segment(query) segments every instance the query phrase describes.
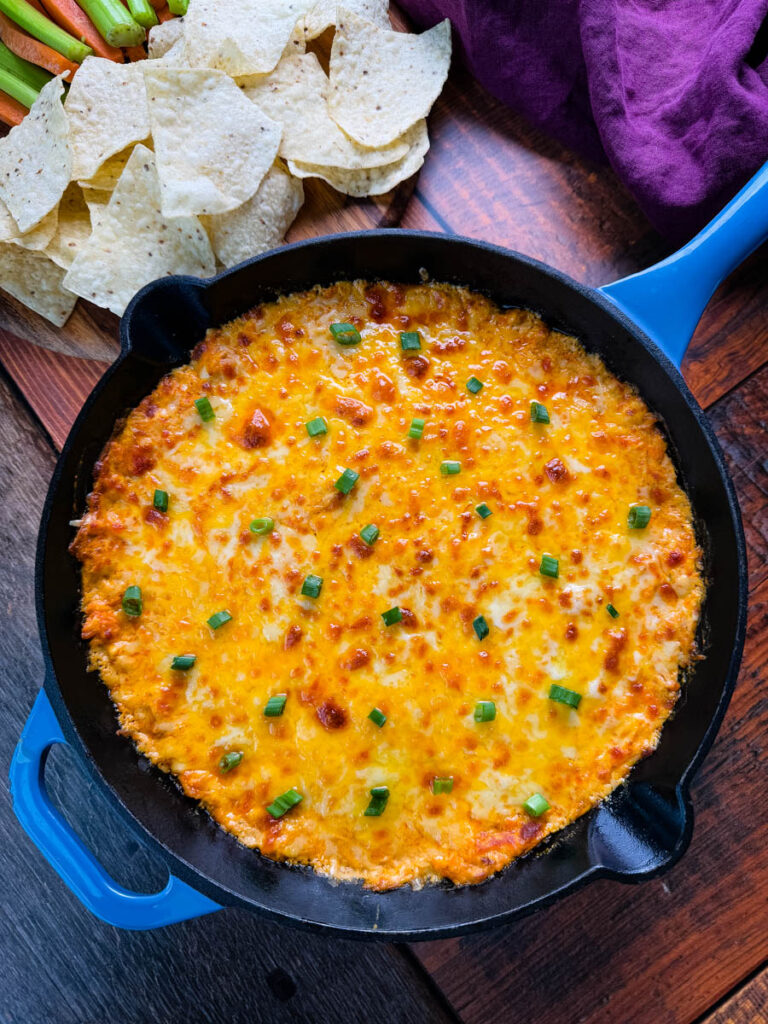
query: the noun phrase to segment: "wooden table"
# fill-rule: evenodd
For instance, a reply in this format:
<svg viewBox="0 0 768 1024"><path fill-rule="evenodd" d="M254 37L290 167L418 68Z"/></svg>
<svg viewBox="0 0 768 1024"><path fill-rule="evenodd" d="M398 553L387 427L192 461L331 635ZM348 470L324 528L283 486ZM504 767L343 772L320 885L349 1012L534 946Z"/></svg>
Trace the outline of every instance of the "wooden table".
<svg viewBox="0 0 768 1024"><path fill-rule="evenodd" d="M673 871L637 887L601 881L526 920L484 934L415 946L359 944L295 932L241 911L229 911L152 933L123 933L101 924L85 911L29 843L12 815L5 777L0 785L0 1021L20 1024L195 1024L199 1022L410 1022L683 1024L768 1021L768 800L766 796L768 611L768 252L764 247L718 290L697 332L682 370L717 431L740 495L750 557L751 611L744 665L727 717L692 790L697 819L691 849ZM432 149L417 183L385 201L349 203L318 187L292 232L295 238L346 228L389 224L459 233L498 242L554 265L595 286L649 264L667 252L609 168L588 165L524 125L459 71L453 75L431 118ZM41 678L41 659L33 612L33 557L38 518L58 447L105 363L52 354L21 339L53 333L2 302L0 306L2 520L0 762L6 767ZM163 869L132 840L65 751L55 750L46 776L56 799L117 879L147 891L163 881ZM108 358L115 350L116 322L108 315L84 307L64 334L67 345Z"/></svg>

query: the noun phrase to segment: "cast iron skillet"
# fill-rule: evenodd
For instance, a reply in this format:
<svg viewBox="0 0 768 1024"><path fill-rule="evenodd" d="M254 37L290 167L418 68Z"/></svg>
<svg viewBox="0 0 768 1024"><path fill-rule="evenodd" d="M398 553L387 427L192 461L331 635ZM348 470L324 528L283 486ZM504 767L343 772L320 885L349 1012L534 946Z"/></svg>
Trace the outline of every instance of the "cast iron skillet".
<svg viewBox="0 0 768 1024"><path fill-rule="evenodd" d="M719 280L763 239L768 217L768 165L710 227L680 253L652 269L598 293L531 259L490 245L453 237L395 230L341 235L284 247L207 281L171 277L146 286L132 301L121 324L122 353L88 399L61 454L45 504L38 548L36 587L39 624L46 667L45 684L24 731L11 770L16 813L31 837L73 890L101 918L124 928L150 928L237 904L282 920L352 936L415 940L465 932L525 914L595 877L641 880L670 867L683 854L693 830L689 782L715 736L735 682L744 638L746 603L745 547L736 499L712 431L672 361L650 338L655 337L678 362L703 306ZM538 851L477 886L456 887L445 884L374 894L353 883L333 884L309 869L278 864L238 844L118 734L116 716L105 687L86 668L86 647L80 639L78 563L67 552L73 533L70 521L82 514L96 459L120 415L137 404L170 368L185 362L207 329L281 293L347 278L417 282L425 270L433 280L460 283L488 294L501 304L530 307L601 354L612 372L634 384L662 422L681 481L692 501L709 584L698 638L707 658L698 663L656 751L638 765L625 786ZM138 836L163 856L172 874L164 891L148 896L126 891L110 879L47 800L42 777L46 753L55 742L68 742Z"/></svg>

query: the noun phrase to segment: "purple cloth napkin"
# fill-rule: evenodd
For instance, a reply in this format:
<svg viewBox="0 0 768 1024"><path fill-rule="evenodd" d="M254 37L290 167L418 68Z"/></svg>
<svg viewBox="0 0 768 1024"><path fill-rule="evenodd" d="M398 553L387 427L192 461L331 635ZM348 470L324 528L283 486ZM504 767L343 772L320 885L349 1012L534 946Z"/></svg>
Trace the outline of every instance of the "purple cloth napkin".
<svg viewBox="0 0 768 1024"><path fill-rule="evenodd" d="M768 158L768 61L756 37L768 11L768 0L399 0L401 7L423 28L447 16L451 19L469 69L492 94L565 144L592 159L607 159L632 192L653 225L676 242L693 236Z"/></svg>

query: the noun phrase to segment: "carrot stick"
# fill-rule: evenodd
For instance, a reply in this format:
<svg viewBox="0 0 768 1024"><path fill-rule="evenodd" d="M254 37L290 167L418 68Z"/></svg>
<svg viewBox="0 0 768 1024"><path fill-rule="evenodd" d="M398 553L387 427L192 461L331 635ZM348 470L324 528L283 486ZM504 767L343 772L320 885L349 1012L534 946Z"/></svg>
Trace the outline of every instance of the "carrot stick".
<svg viewBox="0 0 768 1024"><path fill-rule="evenodd" d="M122 49L129 62L134 62L146 59L147 57L147 51L141 46L134 47L129 47Z"/></svg>
<svg viewBox="0 0 768 1024"><path fill-rule="evenodd" d="M28 112L27 108L4 92L0 92L0 121L11 127L17 125L21 122Z"/></svg>
<svg viewBox="0 0 768 1024"><path fill-rule="evenodd" d="M169 21L175 17L170 10L167 5L160 8L156 8L156 11L159 22L163 23Z"/></svg>
<svg viewBox="0 0 768 1024"><path fill-rule="evenodd" d="M74 73L80 65L68 60L55 50L35 39L22 30L4 14L0 13L0 38L9 49L19 57L48 71L55 75L64 73L67 81L71 81Z"/></svg>
<svg viewBox="0 0 768 1024"><path fill-rule="evenodd" d="M79 63L92 53L91 48L72 36L25 0L0 0L0 10L16 24L42 43L55 49L70 61Z"/></svg>
<svg viewBox="0 0 768 1024"><path fill-rule="evenodd" d="M111 46L105 42L92 22L74 0L41 0L45 10L49 17L76 37L89 45L96 55L119 63L123 63L123 54L119 48Z"/></svg>

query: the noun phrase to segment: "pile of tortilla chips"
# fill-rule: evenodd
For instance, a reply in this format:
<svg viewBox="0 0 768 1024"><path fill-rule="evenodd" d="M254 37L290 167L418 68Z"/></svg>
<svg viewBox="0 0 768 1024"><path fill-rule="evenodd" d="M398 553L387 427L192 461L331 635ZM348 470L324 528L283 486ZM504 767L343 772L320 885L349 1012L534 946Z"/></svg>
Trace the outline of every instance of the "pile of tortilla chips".
<svg viewBox="0 0 768 1024"><path fill-rule="evenodd" d="M0 287L58 326L65 324L79 295L120 315L139 288L161 275L184 274L204 277L279 245L303 202L302 178L319 177L350 197L385 193L420 168L429 144L425 118L446 80L450 58L450 27L447 21L418 36L391 31L386 0L191 0L186 17L162 23L150 32L148 61L121 65L94 56L85 59L66 95L61 79L53 79L43 89L26 119L0 142ZM333 39L328 74L307 43L333 29Z"/></svg>

